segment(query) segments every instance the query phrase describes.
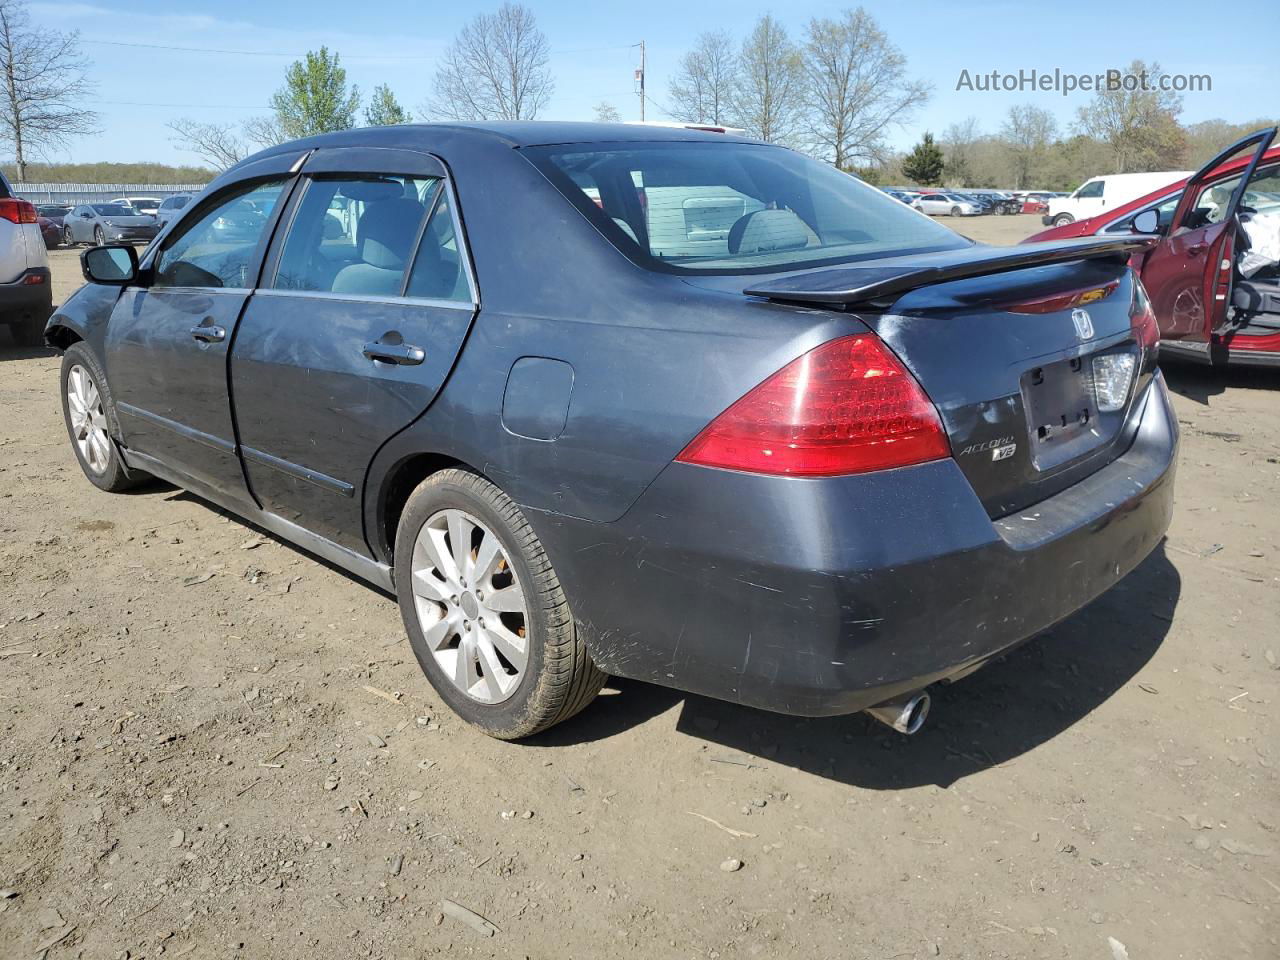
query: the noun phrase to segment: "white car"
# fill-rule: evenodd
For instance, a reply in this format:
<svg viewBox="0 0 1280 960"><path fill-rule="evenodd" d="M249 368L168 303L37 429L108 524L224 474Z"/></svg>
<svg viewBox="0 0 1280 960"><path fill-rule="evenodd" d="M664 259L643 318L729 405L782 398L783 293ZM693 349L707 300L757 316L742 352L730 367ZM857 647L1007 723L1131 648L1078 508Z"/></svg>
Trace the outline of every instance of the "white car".
<svg viewBox="0 0 1280 960"><path fill-rule="evenodd" d="M155 216L162 203L161 198L140 196L113 198L112 203L127 205L132 207L140 213Z"/></svg>
<svg viewBox="0 0 1280 960"><path fill-rule="evenodd" d="M1114 174L1090 178L1073 193L1065 197L1052 197L1047 198L1048 212L1041 218L1045 226L1058 226L1093 217L1192 175L1190 171L1168 171L1148 173Z"/></svg>
<svg viewBox="0 0 1280 960"><path fill-rule="evenodd" d="M9 327L16 341L22 346L37 346L43 343L43 333L52 309L51 278L46 247L38 224L36 206L28 201L14 197L9 182L0 173L0 325Z"/></svg>
<svg viewBox="0 0 1280 960"><path fill-rule="evenodd" d="M972 201L952 194L940 193L921 194L912 204L914 208L929 215L973 216L981 213L980 207Z"/></svg>

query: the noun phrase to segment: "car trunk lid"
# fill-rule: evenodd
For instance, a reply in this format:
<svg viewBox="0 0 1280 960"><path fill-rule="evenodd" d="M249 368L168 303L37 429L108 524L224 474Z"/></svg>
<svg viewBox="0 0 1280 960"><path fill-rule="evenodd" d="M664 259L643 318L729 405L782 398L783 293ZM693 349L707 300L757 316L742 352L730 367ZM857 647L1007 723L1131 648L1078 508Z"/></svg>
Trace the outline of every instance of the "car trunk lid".
<svg viewBox="0 0 1280 960"><path fill-rule="evenodd" d="M992 518L1029 507L1104 466L1125 450L1132 439L1131 408L1151 375L1152 360L1136 341L1131 318L1135 282L1124 261L1146 242L1121 241L1046 244L1022 257L1001 249L963 251L810 272L771 280L748 289L752 295L854 311L897 355L919 381L939 411L955 458ZM1120 404L1099 402L1096 378L1107 364L1132 365L1133 375Z"/></svg>

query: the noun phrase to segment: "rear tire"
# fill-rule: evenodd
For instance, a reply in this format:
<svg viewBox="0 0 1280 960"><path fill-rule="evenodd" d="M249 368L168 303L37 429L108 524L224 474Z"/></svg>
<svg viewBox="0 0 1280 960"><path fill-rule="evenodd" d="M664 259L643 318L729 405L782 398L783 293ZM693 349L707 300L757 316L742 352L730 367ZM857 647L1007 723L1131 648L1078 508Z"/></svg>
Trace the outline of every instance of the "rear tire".
<svg viewBox="0 0 1280 960"><path fill-rule="evenodd" d="M594 666L576 629L566 598L543 547L518 506L489 480L463 469L445 469L425 479L410 496L400 519L395 542L395 588L413 651L429 681L449 707L466 721L494 738L513 740L533 735L576 714L593 700L608 677ZM466 541L457 550L453 537Z"/></svg>
<svg viewBox="0 0 1280 960"><path fill-rule="evenodd" d="M24 347L39 347L44 346L44 331L47 321L37 316L27 318L18 323L11 326L12 336L18 345Z"/></svg>
<svg viewBox="0 0 1280 960"><path fill-rule="evenodd" d="M119 432L105 375L93 354L80 342L69 347L63 357L60 380L63 414L73 451L87 479L100 489L109 492L120 492L134 487L148 479L150 475L125 467L113 437Z"/></svg>

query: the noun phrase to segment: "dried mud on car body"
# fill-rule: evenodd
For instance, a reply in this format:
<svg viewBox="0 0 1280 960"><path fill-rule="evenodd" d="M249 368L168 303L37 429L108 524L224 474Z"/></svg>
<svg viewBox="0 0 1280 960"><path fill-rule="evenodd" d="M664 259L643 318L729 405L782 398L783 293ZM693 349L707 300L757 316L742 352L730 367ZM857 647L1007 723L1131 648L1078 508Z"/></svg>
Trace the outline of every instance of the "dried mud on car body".
<svg viewBox="0 0 1280 960"><path fill-rule="evenodd" d="M393 600L163 484L113 498L84 483L64 435L56 392L58 358L16 348L0 338L0 956L135 956L251 957L588 956L1107 957L1112 936L1134 957L1275 957L1280 929L1280 819L1276 735L1280 599L1280 376L1176 368L1169 374L1183 435L1176 514L1168 542L1112 593L997 664L936 694L930 721L916 738L900 738L862 716L813 720L780 717L633 683L613 685L591 710L527 744L503 744L469 730L443 708L415 665ZM55 282L77 283L75 253L54 253ZM498 932L460 921L447 899L486 919Z"/></svg>

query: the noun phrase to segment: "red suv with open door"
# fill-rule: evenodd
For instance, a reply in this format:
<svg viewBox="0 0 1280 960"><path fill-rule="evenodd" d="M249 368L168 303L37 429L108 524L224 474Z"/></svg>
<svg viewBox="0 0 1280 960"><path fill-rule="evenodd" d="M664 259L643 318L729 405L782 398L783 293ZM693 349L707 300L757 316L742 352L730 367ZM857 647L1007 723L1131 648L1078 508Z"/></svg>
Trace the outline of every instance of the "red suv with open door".
<svg viewBox="0 0 1280 960"><path fill-rule="evenodd" d="M1150 233L1163 237L1157 246L1135 255L1131 263L1148 291L1158 320L1163 353L1204 362L1280 366L1280 263L1268 261L1259 266L1257 256L1242 270L1241 257L1252 248L1257 252L1280 245L1280 234L1270 247L1250 241L1249 232L1273 228L1280 233L1280 148L1271 148L1278 130L1274 127L1254 132L1221 152L1191 177L1092 218L1039 232L1023 241L1059 240L1079 236Z"/></svg>

